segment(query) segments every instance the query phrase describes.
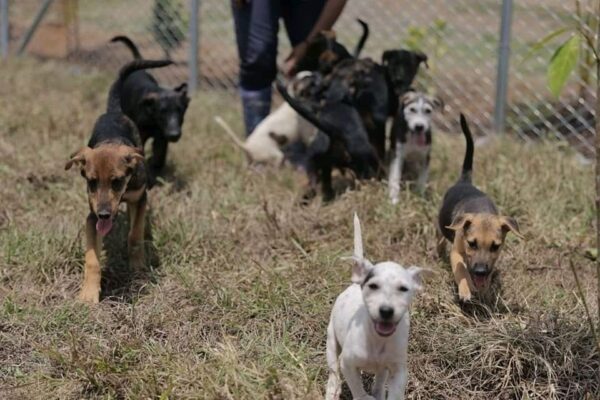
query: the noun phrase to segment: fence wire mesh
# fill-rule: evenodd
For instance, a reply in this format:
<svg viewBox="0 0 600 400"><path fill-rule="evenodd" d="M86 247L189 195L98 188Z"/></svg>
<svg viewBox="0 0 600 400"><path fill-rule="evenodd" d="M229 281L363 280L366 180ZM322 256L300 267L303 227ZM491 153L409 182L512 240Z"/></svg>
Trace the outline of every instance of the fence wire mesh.
<svg viewBox="0 0 600 400"><path fill-rule="evenodd" d="M384 50L395 48L410 48L423 50L429 57L429 69L422 69L415 85L439 96L446 102L446 113L438 119L438 129L456 131L458 111L466 112L480 132L490 133L493 125L502 0L434 0L418 2L405 0L357 0L349 2L335 27L339 41L352 49L362 32L355 18L360 18L370 24L371 33L362 55L379 61ZM594 130L595 70L590 54L584 53L575 75L559 99L552 96L546 84L546 69L558 40L531 54L532 46L547 34L567 25L589 24L600 17L593 13L591 0L520 0L513 5L506 129L525 139L550 136L565 139L585 155L592 155ZM190 0L131 0L125 1L55 0L27 48L28 53L41 57L59 59L75 65L113 71L131 58L130 52L120 44L109 44L108 40L115 35L124 34L135 40L144 58L161 58L169 55L177 64L173 67L152 71L162 83L175 85L188 78ZM222 90L224 95L235 95L238 66L230 0L200 0L199 23L199 92L206 90ZM9 3L11 53L15 52L43 2L34 0L14 0ZM280 29L279 54L282 59L289 50L289 44L284 29Z"/></svg>

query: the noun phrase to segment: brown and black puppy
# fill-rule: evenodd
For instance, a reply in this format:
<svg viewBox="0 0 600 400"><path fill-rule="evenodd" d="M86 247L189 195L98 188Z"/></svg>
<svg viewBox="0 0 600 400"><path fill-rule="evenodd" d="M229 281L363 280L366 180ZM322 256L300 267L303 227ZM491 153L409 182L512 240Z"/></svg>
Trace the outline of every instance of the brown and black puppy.
<svg viewBox="0 0 600 400"><path fill-rule="evenodd" d="M519 226L514 218L500 215L493 201L484 193L475 187L471 182L472 167L474 148L472 136L464 116L460 114L461 127L466 140L466 150L461 177L445 194L439 215L439 228L444 237L452 243L450 259L453 274L458 287L458 293L460 301L469 301L474 293L484 293L489 287L492 274L507 233L512 232L520 238Z"/></svg>
<svg viewBox="0 0 600 400"><path fill-rule="evenodd" d="M130 74L141 69L162 67L173 63L167 60L158 61L136 60L126 65L122 68L116 81L111 87L108 100L107 112L98 118L87 146L74 153L64 167L67 171L74 165L79 166L82 176L87 180L87 191L90 210L86 222L86 241L84 279L79 295L80 300L98 304L100 291L101 273L99 257L103 237L109 233L121 202L126 202L130 219L130 229L128 237L129 262L133 270L138 270L144 266L144 254L143 241L146 206L146 188L147 180L141 139L135 124L122 112L120 100L123 82Z"/></svg>

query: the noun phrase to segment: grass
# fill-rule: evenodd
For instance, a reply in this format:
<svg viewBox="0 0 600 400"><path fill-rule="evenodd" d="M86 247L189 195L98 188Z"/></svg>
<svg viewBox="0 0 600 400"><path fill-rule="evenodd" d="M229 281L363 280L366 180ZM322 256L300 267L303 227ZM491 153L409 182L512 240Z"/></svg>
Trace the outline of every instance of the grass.
<svg viewBox="0 0 600 400"><path fill-rule="evenodd" d="M245 169L243 158L211 119L219 113L241 132L239 110L229 96L200 91L189 108L182 141L170 148L170 174L163 185L150 191L151 213L147 247L150 264L146 278L131 279L125 259L125 217L108 237L102 302L93 308L73 300L82 277L83 251L82 230L87 208L83 178L62 168L70 153L85 144L96 117L103 111L111 75L81 74L60 64L15 60L0 65L0 325L0 399L93 398L321 399L326 378L325 331L332 302L350 281L350 266L339 258L352 252L352 212L361 216L367 256L375 260L391 259L436 269L413 308L410 344L408 399L597 399L600 395L600 356L594 345L568 264L572 258L589 299L595 298L592 262L582 256L594 244L592 168L578 164L572 152L559 142L526 144L508 137L490 141L476 150L474 180L494 198L504 212L517 218L527 239L521 242L511 236L499 264L503 289L499 304L487 313L459 308L447 262L435 257L434 219L444 190L457 178L464 147L461 135L436 135L429 193L424 198L405 190L398 208L388 204L382 183L365 183L325 207L317 201L305 208L296 205L302 191L300 175L288 170L257 173Z"/></svg>

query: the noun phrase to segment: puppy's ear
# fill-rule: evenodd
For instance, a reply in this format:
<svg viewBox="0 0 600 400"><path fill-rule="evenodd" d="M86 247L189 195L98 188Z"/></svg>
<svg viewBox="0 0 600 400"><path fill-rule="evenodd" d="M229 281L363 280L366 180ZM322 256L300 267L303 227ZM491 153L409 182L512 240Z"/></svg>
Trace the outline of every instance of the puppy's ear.
<svg viewBox="0 0 600 400"><path fill-rule="evenodd" d="M149 93L145 95L144 95L140 101L141 106L145 108L150 109L154 108L158 102L160 96L156 93Z"/></svg>
<svg viewBox="0 0 600 400"><path fill-rule="evenodd" d="M414 100L416 96L416 92L411 88L409 88L400 98L400 103L404 106Z"/></svg>
<svg viewBox="0 0 600 400"><path fill-rule="evenodd" d="M436 108L442 111L443 112L445 105L445 104L442 98L437 96L435 96L431 98L432 105Z"/></svg>
<svg viewBox="0 0 600 400"><path fill-rule="evenodd" d="M143 148L133 148L132 150L125 155L124 159L127 166L128 170L133 170L139 163L144 161L145 159L143 153Z"/></svg>
<svg viewBox="0 0 600 400"><path fill-rule="evenodd" d="M464 214L462 214L458 216L453 220L452 224L446 227L447 228L451 230L457 231L462 229L463 230L467 230L470 226L472 222L472 215L468 213Z"/></svg>
<svg viewBox="0 0 600 400"><path fill-rule="evenodd" d="M72 154L71 153L70 159L65 165L65 170L69 170L73 165L74 164L76 164L81 167L85 166L86 162L86 158L89 153L92 149L86 146L76 152Z"/></svg>
<svg viewBox="0 0 600 400"><path fill-rule="evenodd" d="M412 279L414 286L413 286L416 291L418 291L422 290L423 279L423 275L430 271L430 270L415 266L410 266L407 270Z"/></svg>
<svg viewBox="0 0 600 400"><path fill-rule="evenodd" d="M516 235L519 239L524 239L524 236L520 233L519 226L517 222L514 218L506 216L502 216L504 217L501 217L502 223L501 227L504 234L508 233L510 231Z"/></svg>
<svg viewBox="0 0 600 400"><path fill-rule="evenodd" d="M428 58L426 54L420 51L415 51L414 54L415 54L415 58L418 66L420 63L424 63L425 67L428 69L429 69L428 62Z"/></svg>
<svg viewBox="0 0 600 400"><path fill-rule="evenodd" d="M188 84L185 82L181 84L172 90L176 91L174 92L180 92L186 94L187 94Z"/></svg>
<svg viewBox="0 0 600 400"><path fill-rule="evenodd" d="M389 60L392 56L395 51L396 50L385 50L382 56L382 66L387 67Z"/></svg>
<svg viewBox="0 0 600 400"><path fill-rule="evenodd" d="M358 284L362 284L369 273L373 268L372 263L368 260L364 258L359 258L355 256L351 257L354 262L351 279L352 282Z"/></svg>

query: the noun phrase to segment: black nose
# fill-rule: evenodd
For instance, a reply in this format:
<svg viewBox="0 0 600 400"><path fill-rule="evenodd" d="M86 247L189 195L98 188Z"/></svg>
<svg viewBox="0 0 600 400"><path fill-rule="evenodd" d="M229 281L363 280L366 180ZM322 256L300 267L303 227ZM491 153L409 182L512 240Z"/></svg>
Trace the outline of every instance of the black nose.
<svg viewBox="0 0 600 400"><path fill-rule="evenodd" d="M483 263L475 263L473 267L472 271L474 275L481 276L487 276L489 273L489 268L487 264Z"/></svg>
<svg viewBox="0 0 600 400"><path fill-rule="evenodd" d="M379 310L381 318L385 320L391 319L392 318L394 313L394 309L392 307L386 306L381 306Z"/></svg>
<svg viewBox="0 0 600 400"><path fill-rule="evenodd" d="M102 210L104 211L99 211L97 214L100 219L109 219L111 215L110 211Z"/></svg>
<svg viewBox="0 0 600 400"><path fill-rule="evenodd" d="M424 130L424 125L422 124L416 124L415 127L415 131L420 132Z"/></svg>

